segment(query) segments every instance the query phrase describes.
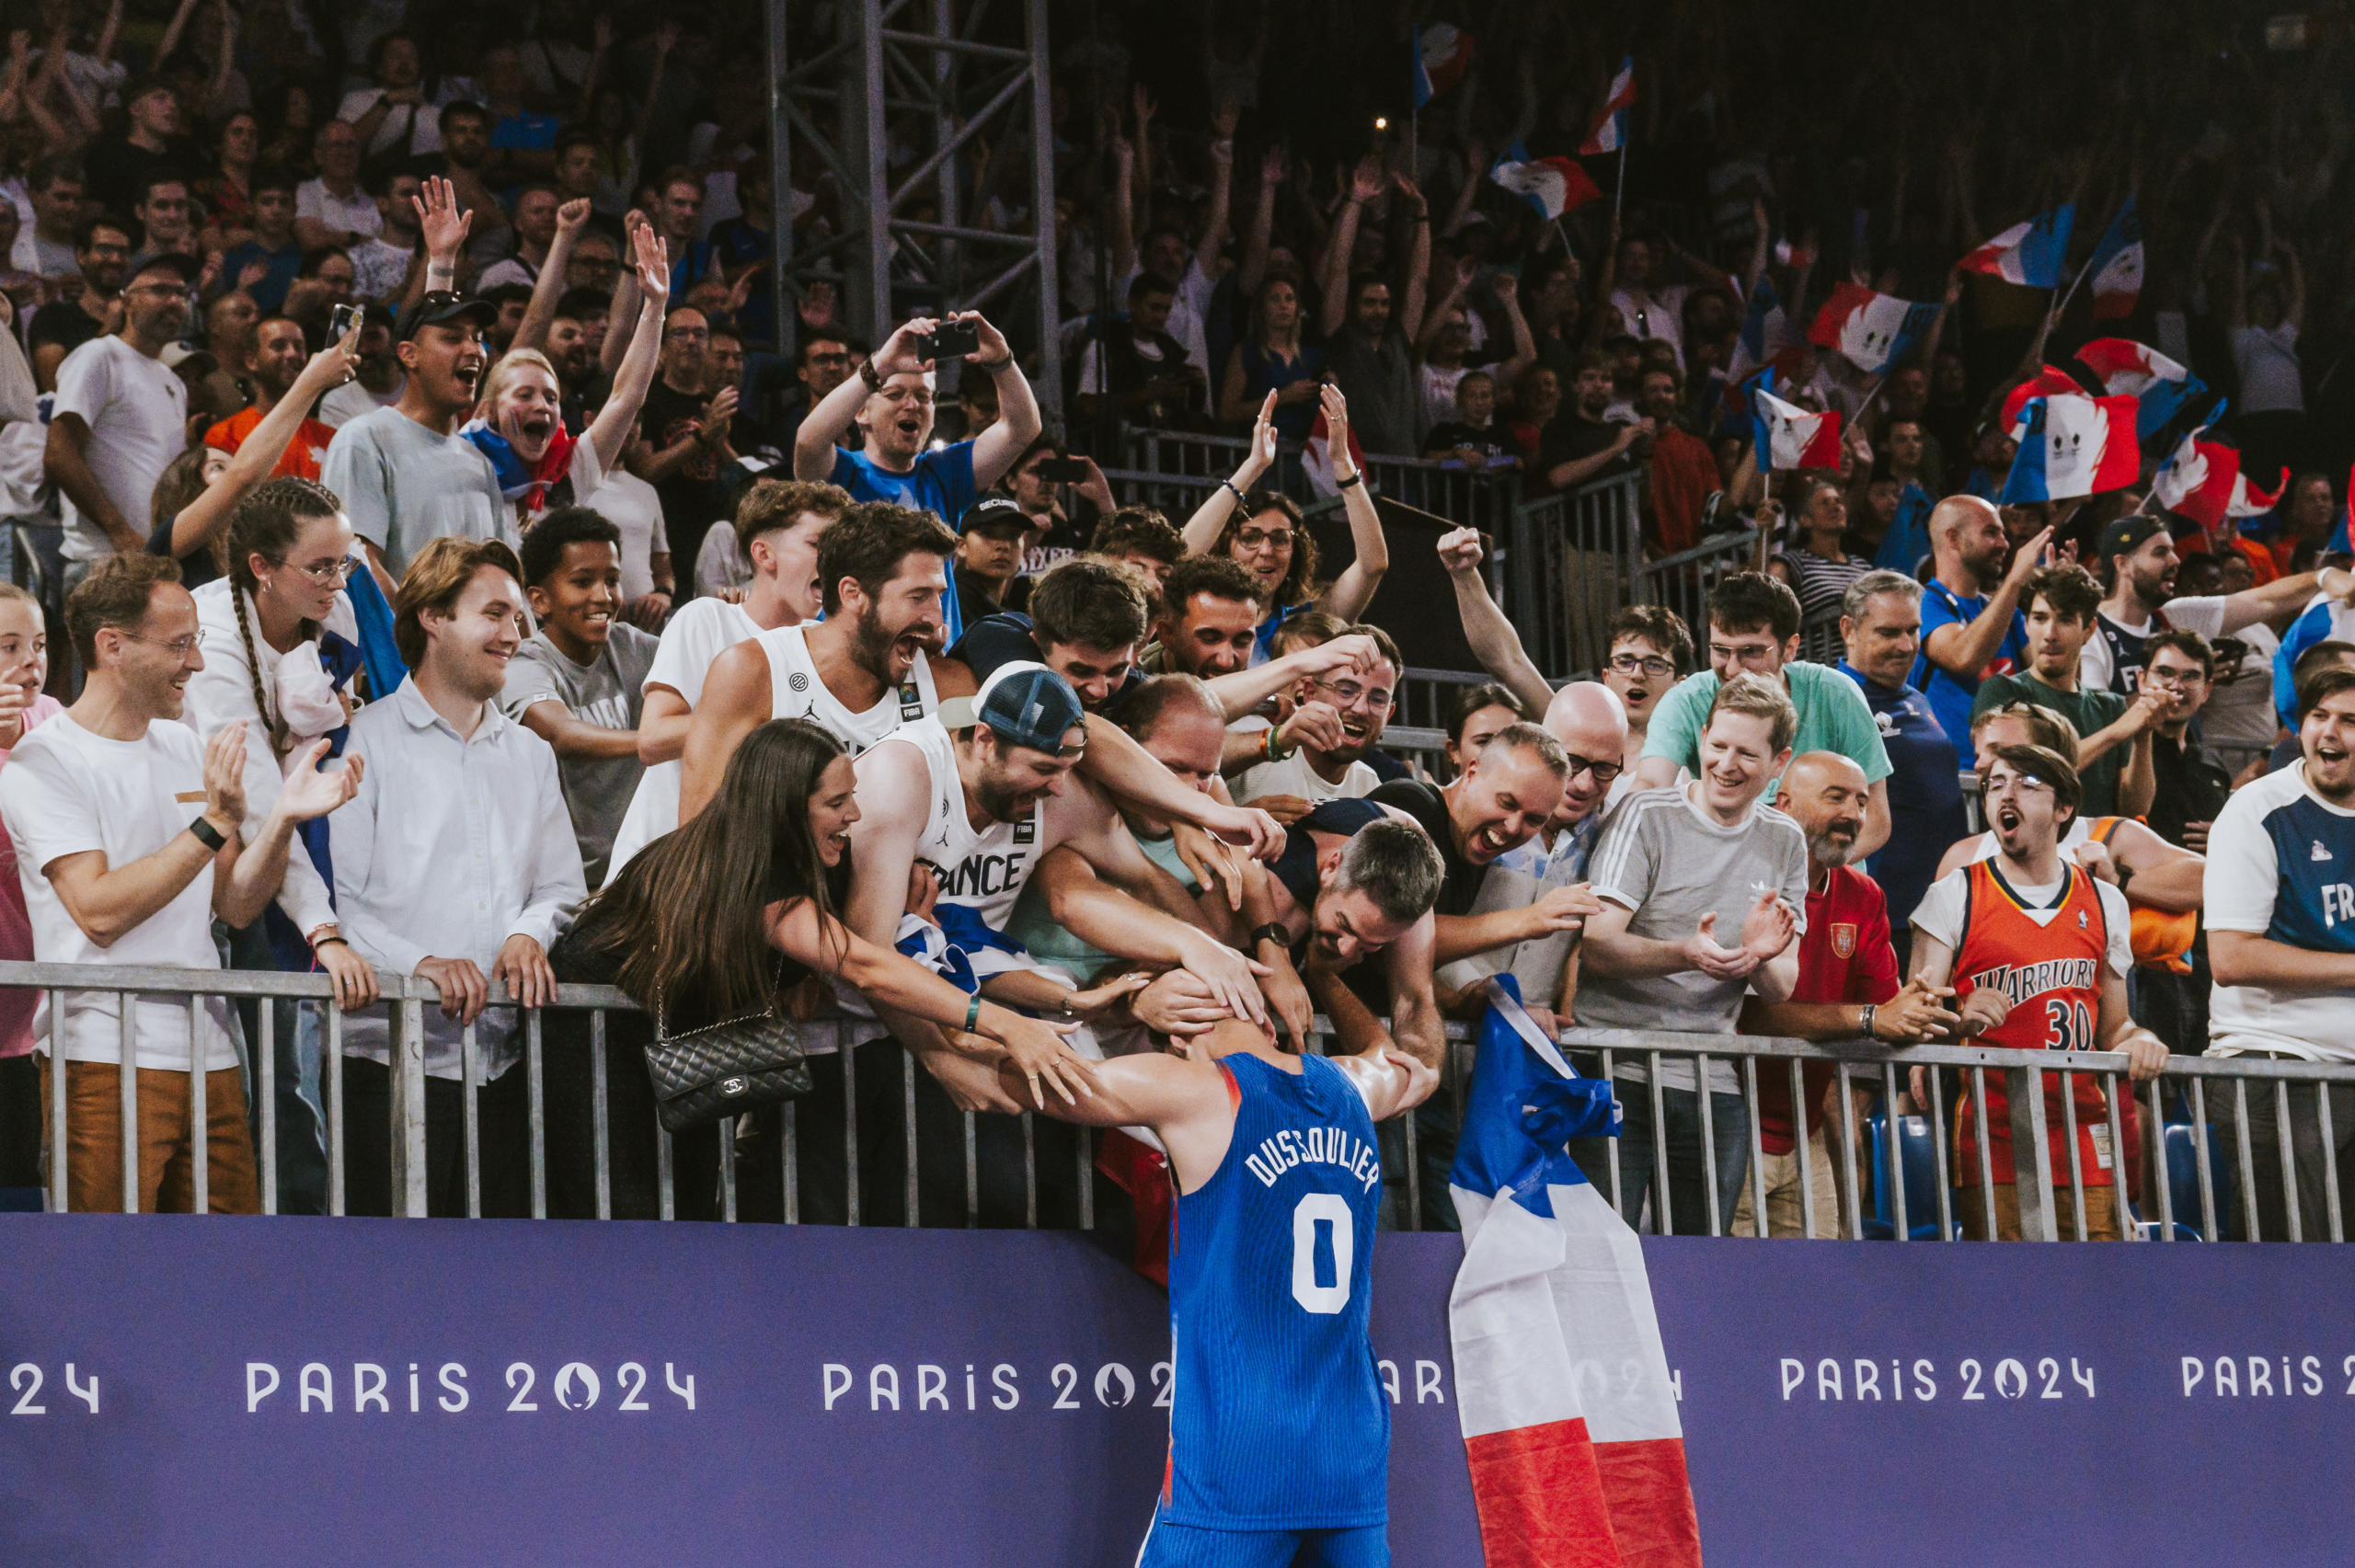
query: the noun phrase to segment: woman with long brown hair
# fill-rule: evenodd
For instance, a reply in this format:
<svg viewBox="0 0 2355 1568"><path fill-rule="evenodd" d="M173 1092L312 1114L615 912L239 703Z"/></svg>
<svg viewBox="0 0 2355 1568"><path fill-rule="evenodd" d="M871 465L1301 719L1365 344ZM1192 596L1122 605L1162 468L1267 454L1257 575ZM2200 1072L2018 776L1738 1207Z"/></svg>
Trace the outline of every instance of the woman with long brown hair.
<svg viewBox="0 0 2355 1568"><path fill-rule="evenodd" d="M1001 1048L1040 1087L1072 1100L1092 1090L1093 1067L1063 1042L1069 1025L1049 1024L970 995L908 957L863 940L837 917L847 884L849 832L859 818L852 765L840 742L816 724L774 719L752 731L731 756L712 807L641 851L592 899L549 956L559 982L616 984L648 1011L610 1016L607 1033L612 1213L652 1217L659 1204L654 1097L640 1057L658 1016L671 1036L762 1013L813 979L854 990L882 1008L940 1025L954 1048L989 1055ZM548 1062L548 1162L551 1214L595 1213L591 1178L590 1070L585 1017L551 1012L546 1039L560 1049ZM676 1139L678 1213L708 1215L718 1138L706 1128ZM804 1183L841 1180L841 1161L809 1126L800 1128ZM822 1115L842 1110L841 1071L816 1073L820 1087L802 1104Z"/></svg>

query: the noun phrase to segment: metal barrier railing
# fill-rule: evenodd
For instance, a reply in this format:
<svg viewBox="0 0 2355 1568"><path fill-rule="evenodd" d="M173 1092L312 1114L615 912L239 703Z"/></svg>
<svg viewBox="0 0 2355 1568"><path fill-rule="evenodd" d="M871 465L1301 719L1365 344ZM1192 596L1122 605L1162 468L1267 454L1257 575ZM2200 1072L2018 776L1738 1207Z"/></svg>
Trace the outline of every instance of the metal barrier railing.
<svg viewBox="0 0 2355 1568"><path fill-rule="evenodd" d="M1629 1223L1656 1231L1733 1235L1736 1211L1749 1202L1752 1235L1770 1231L1760 1087L1769 1072L1788 1074L1800 1236L1818 1236L1815 1161L1798 1108L1808 1104L1807 1067L1829 1067L1827 1135L1840 1236L1955 1240L1966 1194L1990 1217L2000 1213L1986 1105L1991 1082L2005 1091L2019 1233L2024 1240L2088 1239L2088 1192L2142 1179L2146 1221L2116 1206L2127 1239L2346 1239L2329 1090L2355 1088L2355 1065L2177 1056L2135 1096L2123 1055L1841 1042L1570 1028L1560 1038L1571 1060L1613 1081L1630 1122L1624 1137L1571 1150ZM981 1224L980 1116L961 1111L961 1139L927 1139L919 1128L917 1061L887 1038L844 1053L851 1024L822 1019L804 1026L806 1045L840 1053L845 1224L862 1222L861 1124L879 1108L899 1122L902 1224L924 1223L923 1176L962 1166L964 1224ZM47 990L52 1054L63 1024L60 993L93 991L185 998L194 1026L207 997L285 1000L318 1012L323 1037L330 1213L345 1212L343 1019L324 976L1 962L0 986ZM562 986L550 1008L525 1010L521 1029L532 1217L549 1215L547 1058L543 1024L549 1014L588 1013L595 1217L612 1219L616 1133L606 1048L609 1020L641 1011L612 987ZM394 1017L389 1138L393 1212L427 1214L424 1011L439 1002L430 981L381 976ZM1445 1216L1444 1171L1422 1157L1447 1158L1472 1065L1469 1029L1453 1024L1441 1095L1391 1126L1385 1186L1407 1229ZM1064 1176L1041 1164L1042 1123L1019 1117L1024 1222L1039 1225L1043 1181L1072 1201L1080 1228L1094 1228L1093 1137L1076 1128ZM272 1007L263 1006L252 1059L261 1209L279 1210ZM479 1023L463 1035L463 1156L469 1216L483 1210ZM797 1112L826 1110L814 1096L782 1107L775 1159L782 1221L803 1222ZM67 1073L52 1071L46 1121L50 1207L63 1210L70 1193ZM210 1163L203 1074L190 1080L193 1208L205 1209ZM712 1218L739 1219L738 1138L718 1136ZM650 1123L661 1219L682 1212L673 1139ZM1953 1171L1948 1120L1960 1098L1969 1096L1976 1156L1971 1169ZM124 1211L136 1211L140 1184L136 1139L123 1150ZM2058 1076L2063 1154L2056 1166L2044 1084ZM138 1074L121 1073L122 1126L138 1126ZM1856 1090L1879 1098L1878 1142L1868 1143ZM1698 1213L1677 1168L1697 1154L1703 1176ZM134 1064L136 1006L123 1009L121 1062ZM1906 1076L1924 1069L1924 1104L1901 1115ZM2078 1088L2090 1079L2101 1107L2081 1129ZM1694 1091L1665 1084L1663 1068L1684 1063ZM2253 1101L2275 1147L2261 1150L2251 1123ZM2315 1139L2295 1129L2300 1100L2309 1100ZM2229 1088L2229 1102L2211 1118L2209 1093ZM990 1139L1016 1119L991 1117ZM2230 1153L2211 1146L2229 1130ZM1740 1136L1720 1138L1729 1116Z"/></svg>
<svg viewBox="0 0 2355 1568"><path fill-rule="evenodd" d="M1602 670L1608 656L1608 624L1617 610L1648 598L1639 516L1641 475L1630 475L1533 501L1515 500L1501 521L1497 575L1503 589L1502 607L1519 632L1525 650L1539 669L1557 678Z"/></svg>
<svg viewBox="0 0 2355 1568"><path fill-rule="evenodd" d="M1720 579L1729 573L1749 568L1757 544L1754 532L1725 532L1704 539L1694 548L1650 561L1640 562L1636 575L1635 601L1663 604L1674 611L1693 631L1697 644L1706 642L1709 595Z"/></svg>

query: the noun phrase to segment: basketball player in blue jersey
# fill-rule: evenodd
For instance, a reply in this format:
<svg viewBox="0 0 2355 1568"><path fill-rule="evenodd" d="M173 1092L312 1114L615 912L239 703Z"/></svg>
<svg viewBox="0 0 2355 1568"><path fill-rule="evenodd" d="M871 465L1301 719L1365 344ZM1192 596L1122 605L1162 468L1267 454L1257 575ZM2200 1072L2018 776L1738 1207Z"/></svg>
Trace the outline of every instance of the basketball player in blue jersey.
<svg viewBox="0 0 2355 1568"><path fill-rule="evenodd" d="M1281 1054L1262 1024L1230 1018L1184 1054L1146 1053L1101 1063L1096 1093L1074 1105L1050 1098L1047 1114L1099 1127L1149 1127L1166 1148L1178 1194L1169 1242L1174 1379L1169 1457L1159 1503L1137 1562L1140 1568L1382 1568L1388 1563L1386 1481L1390 1412L1367 1331L1372 1254L1382 1180L1374 1124L1418 1105L1436 1087L1436 1070L1395 1046L1361 1009L1343 1039L1356 1053L1330 1058ZM1425 921L1443 876L1439 854L1419 828L1398 823L1355 836L1333 879L1365 891L1389 916ZM1028 1098L1028 1086L1011 1066L1000 1069L1008 1094Z"/></svg>

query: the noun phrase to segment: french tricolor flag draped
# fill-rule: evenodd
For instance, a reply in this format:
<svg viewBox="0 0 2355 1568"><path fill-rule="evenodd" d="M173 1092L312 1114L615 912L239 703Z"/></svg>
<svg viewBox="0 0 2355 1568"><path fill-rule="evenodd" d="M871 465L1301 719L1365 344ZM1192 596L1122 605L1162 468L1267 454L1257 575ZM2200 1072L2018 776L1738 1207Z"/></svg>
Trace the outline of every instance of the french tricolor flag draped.
<svg viewBox="0 0 2355 1568"><path fill-rule="evenodd" d="M2201 439L2206 425L2190 432L2154 477L2152 498L2158 507L2198 524L2204 530L2213 530L2223 521L2240 479L2240 455L2236 449Z"/></svg>
<svg viewBox="0 0 2355 1568"><path fill-rule="evenodd" d="M2134 433L2135 400L2123 396L2093 397L2080 395L2056 395L2029 400L2014 432L2019 446L2000 499L2007 505L2080 498L2127 487L2140 477L2141 452Z"/></svg>
<svg viewBox="0 0 2355 1568"><path fill-rule="evenodd" d="M1761 385L1752 388L1752 420L1757 466L1762 472L1798 469L1838 468L1840 460L1840 414L1835 410L1815 412L1786 403Z"/></svg>
<svg viewBox="0 0 2355 1568"><path fill-rule="evenodd" d="M1530 160L1522 144L1517 142L1507 147L1490 171L1489 177L1501 188L1520 197L1546 220L1559 219L1564 213L1601 196L1602 192L1581 166L1570 158L1557 156Z"/></svg>
<svg viewBox="0 0 2355 1568"><path fill-rule="evenodd" d="M1619 152L1627 141L1629 111L1636 99L1632 56L1626 56L1612 82L1606 102L1580 151L1582 156Z"/></svg>
<svg viewBox="0 0 2355 1568"><path fill-rule="evenodd" d="M1918 338L1927 331L1938 310L1935 304L1911 303L1849 281L1838 283L1808 333L1809 342L1835 349L1866 373L1882 373L1901 358Z"/></svg>
<svg viewBox="0 0 2355 1568"><path fill-rule="evenodd" d="M2008 228L1957 261L1957 269L1990 275L2013 283L2039 288L2057 288L2074 219L2074 202Z"/></svg>
<svg viewBox="0 0 2355 1568"><path fill-rule="evenodd" d="M1522 1007L1511 976L1488 981L1488 999L1450 1183L1466 1248L1449 1306L1459 1406L1487 1568L1698 1568L1702 1557L1677 1406L1637 1237L1589 1183L1564 1148L1570 1137L1615 1136L1619 1121L1608 1082L1580 1078Z"/></svg>
<svg viewBox="0 0 2355 1568"><path fill-rule="evenodd" d="M2137 440L2149 441L2193 404L2212 395L2187 368L2144 345L2117 337L2091 340L2077 350L2074 359L2091 372L2107 395L2133 396L2137 401Z"/></svg>

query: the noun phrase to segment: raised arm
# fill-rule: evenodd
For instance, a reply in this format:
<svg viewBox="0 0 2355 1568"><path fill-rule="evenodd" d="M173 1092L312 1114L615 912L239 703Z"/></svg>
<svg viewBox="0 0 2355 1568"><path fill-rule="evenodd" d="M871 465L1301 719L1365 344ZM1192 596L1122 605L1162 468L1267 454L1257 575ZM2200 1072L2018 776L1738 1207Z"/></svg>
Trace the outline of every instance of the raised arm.
<svg viewBox="0 0 2355 1568"><path fill-rule="evenodd" d="M1194 262L1207 279L1213 277L1230 232L1233 174L1234 133L1239 119L1239 108L1230 100L1223 100L1214 108L1209 152L1212 165L1210 207L1201 240L1196 249Z"/></svg>
<svg viewBox="0 0 2355 1568"><path fill-rule="evenodd" d="M712 663L700 700L690 717L681 758L683 765L679 822L690 820L712 797L739 743L771 715L774 702L766 652L754 641L730 647ZM869 940L888 940L888 931Z"/></svg>
<svg viewBox="0 0 2355 1568"><path fill-rule="evenodd" d="M990 375L996 388L1001 418L976 438L972 454L973 483L977 491L987 491L1009 470L1044 429L1034 392L1003 334L975 310L947 318L970 322L977 328L979 355L966 359L966 371L980 370Z"/></svg>
<svg viewBox="0 0 2355 1568"><path fill-rule="evenodd" d="M807 481L824 481L832 475L838 441L850 430L870 391L863 368L821 399L804 418L795 439L794 462L796 477ZM914 339L929 336L936 324L932 319L919 317L900 326L869 359L879 383L895 373L925 371L928 366L914 345Z"/></svg>
<svg viewBox="0 0 2355 1568"><path fill-rule="evenodd" d="M1270 144L1263 154L1261 177L1250 226L1246 235L1236 281L1240 294L1246 299L1255 294L1263 278L1271 240L1274 210L1278 189L1285 177L1284 158L1281 147Z"/></svg>
<svg viewBox="0 0 2355 1568"><path fill-rule="evenodd" d="M294 383L245 439L218 480L205 489L172 521L170 553L178 558L206 545L225 530L237 506L271 474L319 397L350 379L357 363L355 349L360 328L356 326L340 340L311 357Z"/></svg>
<svg viewBox="0 0 2355 1568"><path fill-rule="evenodd" d="M1409 202L1412 236L1399 326L1410 342L1419 338L1425 313L1432 245L1428 203L1414 182L1402 176L1394 176L1394 186Z"/></svg>
<svg viewBox="0 0 2355 1568"><path fill-rule="evenodd" d="M1272 420L1279 395L1273 391L1267 395L1258 412L1246 456L1227 483L1212 491L1183 527L1182 537L1188 554L1207 554L1215 545L1233 510L1273 464L1277 451L1277 435Z"/></svg>
<svg viewBox="0 0 2355 1568"><path fill-rule="evenodd" d="M1466 640L1482 668L1507 686L1532 715L1542 715L1552 701L1553 687L1529 657L1517 631L1493 601L1478 569L1484 555L1477 529L1465 526L1442 536L1438 543L1439 558L1453 586Z"/></svg>
<svg viewBox="0 0 2355 1568"><path fill-rule="evenodd" d="M608 323L635 320L639 303L637 274L634 266L623 266L617 269L614 291L608 303ZM609 377L616 374L627 344L623 335L608 330L600 349L600 372ZM649 225L643 215L633 210L625 216L625 243L634 250L637 232Z"/></svg>
<svg viewBox="0 0 2355 1568"><path fill-rule="evenodd" d="M2035 571L2051 539L2051 529L2042 531L2017 552L1997 590L1988 596L1986 606L1971 622L1943 624L1923 639L1922 651L1932 662L1958 680L1974 680L2004 643L2010 631L2025 580Z"/></svg>
<svg viewBox="0 0 2355 1568"><path fill-rule="evenodd" d="M1319 331L1327 338L1341 330L1348 317L1350 261L1365 205L1380 194L1384 185L1380 161L1371 155L1361 160L1352 175L1343 209L1329 237L1320 283Z"/></svg>
<svg viewBox="0 0 2355 1568"><path fill-rule="evenodd" d="M1111 274L1116 286L1136 264L1135 218L1133 212L1136 148L1126 137L1116 132L1110 143L1114 163L1114 189L1109 217L1109 242L1111 253ZM1101 302L1109 309L1111 301Z"/></svg>
<svg viewBox="0 0 2355 1568"><path fill-rule="evenodd" d="M565 201L558 209L557 231L535 280L525 311L511 344L512 348L544 349L557 301L564 290L564 280L570 256L591 212L591 202L584 198Z"/></svg>
<svg viewBox="0 0 2355 1568"><path fill-rule="evenodd" d="M629 431L636 423L656 372L661 346L671 269L665 241L649 224L637 231L634 267L643 302L629 345L607 399L588 431L603 467L609 473L619 464ZM560 271L553 248L537 287L545 287L549 274Z"/></svg>
<svg viewBox="0 0 2355 1568"><path fill-rule="evenodd" d="M1354 549L1354 560L1317 599L1316 608L1348 622L1357 622L1375 593L1388 567L1387 545L1377 508L1364 483L1348 483L1360 476L1350 450L1346 400L1338 386L1328 384L1319 390L1329 433L1328 449L1336 480L1344 486L1341 491Z"/></svg>

